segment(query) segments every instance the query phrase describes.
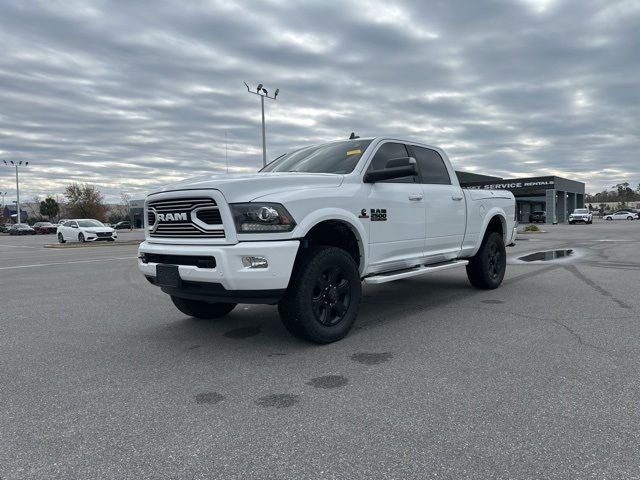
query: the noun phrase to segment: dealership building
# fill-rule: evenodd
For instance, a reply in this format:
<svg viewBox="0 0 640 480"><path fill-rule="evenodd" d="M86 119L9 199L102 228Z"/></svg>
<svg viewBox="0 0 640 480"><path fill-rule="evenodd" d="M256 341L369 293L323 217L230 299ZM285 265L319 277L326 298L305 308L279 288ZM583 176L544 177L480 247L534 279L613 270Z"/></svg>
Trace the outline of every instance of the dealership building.
<svg viewBox="0 0 640 480"><path fill-rule="evenodd" d="M502 189L511 191L516 198L518 222L528 222L530 213L534 211L547 211L547 221L551 223L555 219L559 222L566 222L570 213L575 209L584 207L585 189L584 183L556 176L552 176L505 179L498 177L482 175L466 172L456 172L461 185L466 188L491 189Z"/></svg>

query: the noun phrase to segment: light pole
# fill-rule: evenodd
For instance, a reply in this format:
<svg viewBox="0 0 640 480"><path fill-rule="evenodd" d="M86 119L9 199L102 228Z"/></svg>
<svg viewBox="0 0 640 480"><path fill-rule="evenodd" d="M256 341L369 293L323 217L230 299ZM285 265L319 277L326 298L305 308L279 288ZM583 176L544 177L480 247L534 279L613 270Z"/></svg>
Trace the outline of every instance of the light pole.
<svg viewBox="0 0 640 480"><path fill-rule="evenodd" d="M28 166L29 162L25 162L24 165L22 161L16 162L15 164L12 160L8 164L6 160L3 160L4 164L8 166L15 166L16 178L16 193L17 223L21 223L20 201L19 192L19 176L18 167L21 166Z"/></svg>
<svg viewBox="0 0 640 480"><path fill-rule="evenodd" d="M266 166L266 137L265 124L264 101L265 98L276 100L279 93L279 89L276 89L272 97L268 95L268 91L263 87L263 84L259 84L256 89L256 92L251 91L249 86L245 81L244 83L249 93L260 96L261 100L262 126L262 136L263 158L263 167Z"/></svg>
<svg viewBox="0 0 640 480"><path fill-rule="evenodd" d="M4 192L0 192L0 194L2 197L2 209L4 212L5 202L5 197L7 193L6 191Z"/></svg>

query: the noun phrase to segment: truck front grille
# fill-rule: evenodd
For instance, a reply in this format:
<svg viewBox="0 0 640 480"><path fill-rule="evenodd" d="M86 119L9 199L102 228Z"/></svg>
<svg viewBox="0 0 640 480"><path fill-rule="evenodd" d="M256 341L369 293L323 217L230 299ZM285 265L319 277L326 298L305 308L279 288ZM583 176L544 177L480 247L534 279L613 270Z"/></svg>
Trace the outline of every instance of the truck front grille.
<svg viewBox="0 0 640 480"><path fill-rule="evenodd" d="M148 203L147 218L150 238L225 238L225 233L217 204L212 198L204 197L196 197L192 198L180 198L157 200Z"/></svg>

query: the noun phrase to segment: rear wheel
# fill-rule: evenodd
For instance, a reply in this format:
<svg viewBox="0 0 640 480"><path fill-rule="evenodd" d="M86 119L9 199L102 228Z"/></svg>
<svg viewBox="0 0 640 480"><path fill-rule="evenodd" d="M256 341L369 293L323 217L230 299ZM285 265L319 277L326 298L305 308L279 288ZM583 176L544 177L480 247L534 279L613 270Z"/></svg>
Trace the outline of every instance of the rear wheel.
<svg viewBox="0 0 640 480"><path fill-rule="evenodd" d="M631 220L632 222L633 218L632 216L629 216L628 215L627 220Z"/></svg>
<svg viewBox="0 0 640 480"><path fill-rule="evenodd" d="M194 318L205 319L215 319L226 315L232 311L236 307L237 303L210 303L202 301L187 299L171 296L172 301L177 308L183 313Z"/></svg>
<svg viewBox="0 0 640 480"><path fill-rule="evenodd" d="M471 258L466 268L468 279L473 286L480 289L495 289L502 283L506 269L506 251L502 235L496 232L491 232L485 238L479 250L475 256Z"/></svg>
<svg viewBox="0 0 640 480"><path fill-rule="evenodd" d="M332 247L316 247L303 252L296 262L287 292L279 305L279 312L285 328L295 336L311 342L324 344L334 342L346 336L356 320L361 297L361 282L358 268L353 258L343 249Z"/></svg>
<svg viewBox="0 0 640 480"><path fill-rule="evenodd" d="M58 241L60 244L64 244L66 242L62 234L63 233L58 233L57 238L58 236Z"/></svg>

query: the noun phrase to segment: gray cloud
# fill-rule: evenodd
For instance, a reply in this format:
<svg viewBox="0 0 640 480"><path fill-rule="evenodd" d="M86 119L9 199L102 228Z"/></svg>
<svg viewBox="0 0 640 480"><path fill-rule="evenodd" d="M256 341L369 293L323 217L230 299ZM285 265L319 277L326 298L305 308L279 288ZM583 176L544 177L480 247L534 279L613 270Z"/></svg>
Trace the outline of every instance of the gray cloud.
<svg viewBox="0 0 640 480"><path fill-rule="evenodd" d="M228 159L233 171L254 171L261 165L258 99L247 94L241 81L281 88L278 102L267 102L268 152L272 158L296 146L344 137L354 130L363 135L391 134L411 137L444 147L458 168L502 176L557 174L584 180L592 192L622 181L639 183L640 65L636 59L640 46L640 7L636 1L542 0L356 2L225 2L51 1L33 2L0 0L0 158L31 161L23 174L22 191L25 197L61 192L71 180L95 183L113 201L125 190L135 197L162 183L225 169L225 132L228 140ZM14 193L12 171L0 168L0 189Z"/></svg>

